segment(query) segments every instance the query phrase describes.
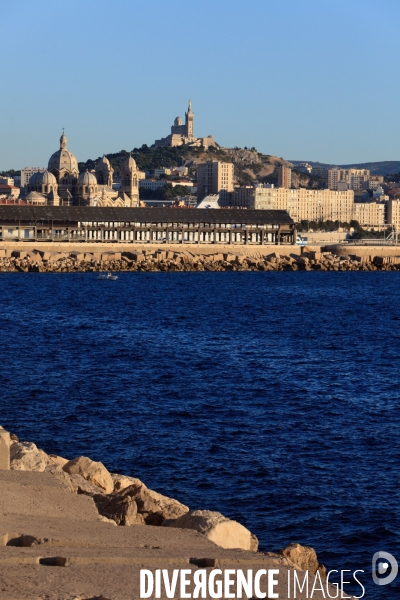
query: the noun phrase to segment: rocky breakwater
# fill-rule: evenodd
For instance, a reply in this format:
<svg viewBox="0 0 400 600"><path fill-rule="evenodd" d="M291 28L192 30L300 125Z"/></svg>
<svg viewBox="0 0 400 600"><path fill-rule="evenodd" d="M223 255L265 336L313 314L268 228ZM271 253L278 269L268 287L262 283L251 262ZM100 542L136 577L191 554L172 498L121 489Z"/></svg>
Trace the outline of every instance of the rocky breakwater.
<svg viewBox="0 0 400 600"><path fill-rule="evenodd" d="M50 474L72 494L84 495L91 498L98 512L98 519L116 526L160 526L167 528L194 530L218 546L225 549L237 549L258 552L258 541L256 536L238 522L230 519L215 511L201 510L192 510L187 506L175 499L170 498L150 489L139 479L129 476L109 472L103 464L82 456L70 460L56 455L46 453L31 442L20 441L17 436L10 434L0 427L0 469L8 469L18 471L31 471ZM326 576L325 567L319 563L314 549L298 544L291 544L278 551L287 566L309 571L314 574L319 573L322 579Z"/></svg>
<svg viewBox="0 0 400 600"><path fill-rule="evenodd" d="M382 254L363 256L348 253L348 248L333 246L321 251L305 249L301 256L295 253L282 254L276 246L274 251L270 253L271 247L261 251L248 252L244 249L230 252L217 252L206 254L187 251L179 251L159 249L155 251L145 250L141 251L105 252L51 252L38 249L30 251L0 249L0 272L41 272L45 273L123 271L139 272L176 271L258 271L266 272L275 271L353 271L400 270L400 256L386 256Z"/></svg>

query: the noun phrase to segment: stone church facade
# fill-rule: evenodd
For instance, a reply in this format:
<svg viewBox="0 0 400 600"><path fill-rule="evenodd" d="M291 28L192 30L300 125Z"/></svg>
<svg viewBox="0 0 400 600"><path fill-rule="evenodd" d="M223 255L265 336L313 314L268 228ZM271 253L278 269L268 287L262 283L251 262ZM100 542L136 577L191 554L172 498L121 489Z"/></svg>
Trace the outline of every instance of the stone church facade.
<svg viewBox="0 0 400 600"><path fill-rule="evenodd" d="M74 154L67 149L67 139L64 132L60 139L60 148L50 157L47 170L35 173L29 178L26 202L37 205L68 206L77 205L86 206L139 207L139 172L135 160L129 155L122 166L121 172L122 182L119 190L113 190L113 169L108 159L104 155L96 164L95 173L87 171L79 174L78 163Z"/></svg>

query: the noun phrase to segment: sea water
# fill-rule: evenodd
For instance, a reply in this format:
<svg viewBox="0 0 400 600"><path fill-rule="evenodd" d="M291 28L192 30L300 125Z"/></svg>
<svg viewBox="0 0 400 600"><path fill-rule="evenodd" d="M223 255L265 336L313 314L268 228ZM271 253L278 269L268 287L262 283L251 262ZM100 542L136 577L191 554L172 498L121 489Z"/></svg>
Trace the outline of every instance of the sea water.
<svg viewBox="0 0 400 600"><path fill-rule="evenodd" d="M82 454L103 462L110 471L136 476L153 489L182 501L191 508L215 510L242 523L258 536L261 550L274 551L292 542L313 546L328 569L365 569L366 598L394 598L400 589L398 581L387 587L374 586L371 579L372 554L383 549L400 558L400 274L396 272L291 272L269 273L228 272L224 273L122 273L116 282L98 281L96 274L1 274L0 373L1 395L0 424L24 440L33 441L47 452L71 458Z"/></svg>

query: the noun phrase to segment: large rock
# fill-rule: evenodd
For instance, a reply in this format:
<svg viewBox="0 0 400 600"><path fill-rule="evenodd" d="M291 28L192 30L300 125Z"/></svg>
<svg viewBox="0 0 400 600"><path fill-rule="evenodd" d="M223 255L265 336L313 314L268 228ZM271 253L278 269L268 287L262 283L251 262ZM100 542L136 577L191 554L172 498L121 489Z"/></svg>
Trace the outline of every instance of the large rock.
<svg viewBox="0 0 400 600"><path fill-rule="evenodd" d="M86 479L80 474L76 473L70 475L63 471L64 475L69 478L70 484L72 491L78 494L84 494L92 497L99 494L103 490L99 486L92 483Z"/></svg>
<svg viewBox="0 0 400 600"><path fill-rule="evenodd" d="M144 485L139 479L128 476L112 473L111 472L111 476L113 480L114 486L114 491L120 491L126 488L131 485Z"/></svg>
<svg viewBox="0 0 400 600"><path fill-rule="evenodd" d="M189 511L189 507L174 499L165 496L147 488L140 480L136 480L139 482L126 488L132 496L136 502L139 513L143 515L146 524L153 525L161 525L164 520L169 519L177 519Z"/></svg>
<svg viewBox="0 0 400 600"><path fill-rule="evenodd" d="M255 535L238 522L228 519L218 512L203 510L195 510L189 512L172 522L164 524L171 527L192 529L201 533L211 541L217 545L226 549L241 549L251 551L257 551L258 547L258 541Z"/></svg>
<svg viewBox="0 0 400 600"><path fill-rule="evenodd" d="M106 494L110 494L114 488L114 484L111 475L102 463L93 461L87 457L81 456L69 461L62 467L64 471L71 475L77 474L81 476L92 484L98 486Z"/></svg>
<svg viewBox="0 0 400 600"><path fill-rule="evenodd" d="M137 512L137 504L130 494L128 488L126 488L119 492L111 494L107 496L101 495L92 496L95 502L100 515L112 520L118 525L126 526L139 525L144 525L145 523L143 516Z"/></svg>
<svg viewBox="0 0 400 600"><path fill-rule="evenodd" d="M339 244L336 244L332 245L328 245L320 249L324 252L330 253L336 256L341 256L348 255L349 253L349 248L346 247Z"/></svg>
<svg viewBox="0 0 400 600"><path fill-rule="evenodd" d="M111 502L112 511L120 504L122 513L130 502L134 502L137 508L138 517L136 523L144 522L149 525L160 525L166 520L175 520L190 510L188 507L176 500L165 496L147 488L145 484L138 479L121 476L114 476L116 491L108 496ZM108 516L110 513L108 508L100 513ZM126 482L130 485L125 486ZM99 501L95 498L96 503ZM104 503L104 499L100 501Z"/></svg>
<svg viewBox="0 0 400 600"><path fill-rule="evenodd" d="M28 442L13 442L10 449L10 468L13 470L32 471L43 472L49 466L54 464L45 452L37 447L34 443Z"/></svg>
<svg viewBox="0 0 400 600"><path fill-rule="evenodd" d="M68 461L69 463L68 459L58 456L59 455L50 454L49 457L50 460L55 464L61 467L63 467Z"/></svg>
<svg viewBox="0 0 400 600"><path fill-rule="evenodd" d="M326 569L323 564L319 563L316 552L312 547L304 546L298 543L293 543L280 550L279 549L279 554L283 555L287 560L290 565L304 571L308 571L314 575L319 572L322 579L326 579Z"/></svg>

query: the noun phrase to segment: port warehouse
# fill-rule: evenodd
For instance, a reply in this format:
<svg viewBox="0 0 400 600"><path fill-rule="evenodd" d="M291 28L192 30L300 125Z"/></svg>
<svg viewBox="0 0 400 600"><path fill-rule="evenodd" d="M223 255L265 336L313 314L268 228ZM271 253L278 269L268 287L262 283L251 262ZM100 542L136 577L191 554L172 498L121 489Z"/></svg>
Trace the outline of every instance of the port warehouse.
<svg viewBox="0 0 400 600"><path fill-rule="evenodd" d="M172 243L257 244L294 244L296 240L296 232L294 222L285 210L196 209L172 208L73 207L16 205L0 205L0 239L4 241L57 241L157 243L162 242Z"/></svg>

